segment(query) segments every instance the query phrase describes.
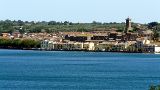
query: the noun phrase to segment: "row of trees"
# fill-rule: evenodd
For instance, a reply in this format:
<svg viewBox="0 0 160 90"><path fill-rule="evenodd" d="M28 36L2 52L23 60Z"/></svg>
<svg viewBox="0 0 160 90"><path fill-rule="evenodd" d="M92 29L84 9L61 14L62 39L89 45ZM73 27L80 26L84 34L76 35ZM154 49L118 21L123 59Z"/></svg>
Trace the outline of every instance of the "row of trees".
<svg viewBox="0 0 160 90"><path fill-rule="evenodd" d="M102 30L107 30L111 28L115 28L120 29L121 32L124 29L125 25L125 23L118 23L114 22L106 23L98 22L94 21L90 23L75 23L67 21L62 22L50 21L47 22L45 21L36 22L32 21L22 21L20 20L16 21L6 20L4 21L0 21L0 33L4 32L8 32L10 33L16 30L18 30L22 33L27 32L35 33L33 32L42 32L44 30L49 33L51 32L66 31L85 31ZM22 27L24 28L19 28Z"/></svg>
<svg viewBox="0 0 160 90"><path fill-rule="evenodd" d="M36 48L40 48L40 41L39 41L28 39L20 40L22 39L12 39L14 40L10 39L6 39L2 38L0 40L0 48L4 48L11 49L9 48L14 49L21 49L26 48L27 49Z"/></svg>
<svg viewBox="0 0 160 90"><path fill-rule="evenodd" d="M3 20L5 21L1 20L0 23L1 24L10 24L16 26L22 26L26 24L30 24L34 25L37 24L50 25L76 25L81 23L77 22L79 23L75 23L67 21L62 22L61 20L61 22L57 21L59 22L55 21L47 21L49 22L45 21L37 21L39 22L32 21L28 21L16 20L18 21L14 20L13 21L11 20ZM110 22L108 23L104 22L105 23L94 21L90 23L83 23L86 24L94 24L101 25L105 24L103 25L112 24L121 24L116 22ZM123 22L122 22L123 24L125 23Z"/></svg>

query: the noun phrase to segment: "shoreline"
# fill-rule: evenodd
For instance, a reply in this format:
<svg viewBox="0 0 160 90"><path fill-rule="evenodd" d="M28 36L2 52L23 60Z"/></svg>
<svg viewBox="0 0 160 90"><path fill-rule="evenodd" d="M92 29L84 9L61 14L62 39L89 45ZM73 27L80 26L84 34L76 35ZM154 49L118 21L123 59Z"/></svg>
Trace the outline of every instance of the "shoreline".
<svg viewBox="0 0 160 90"><path fill-rule="evenodd" d="M27 50L40 51L62 51L75 52L73 51L82 52L105 52L118 53L140 53L140 54L144 53L149 54L147 53L152 54L160 54L160 53L146 52L137 52L123 51L95 51L91 50L93 51L89 50L91 51L87 50L45 50L38 48L18 48L20 49L16 48L0 48L0 49L7 50Z"/></svg>

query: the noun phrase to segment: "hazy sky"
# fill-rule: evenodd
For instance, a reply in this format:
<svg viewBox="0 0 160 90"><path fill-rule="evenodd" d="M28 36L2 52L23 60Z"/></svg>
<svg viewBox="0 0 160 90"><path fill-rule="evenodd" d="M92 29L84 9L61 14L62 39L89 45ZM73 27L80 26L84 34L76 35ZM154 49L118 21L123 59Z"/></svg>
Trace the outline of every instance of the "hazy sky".
<svg viewBox="0 0 160 90"><path fill-rule="evenodd" d="M0 0L0 20L10 19L13 20L26 20L33 21L47 21L51 20L60 21L84 22L100 21L101 22L124 22L125 18L129 16L131 17L133 22L146 23L153 21L160 21L160 0Z"/></svg>

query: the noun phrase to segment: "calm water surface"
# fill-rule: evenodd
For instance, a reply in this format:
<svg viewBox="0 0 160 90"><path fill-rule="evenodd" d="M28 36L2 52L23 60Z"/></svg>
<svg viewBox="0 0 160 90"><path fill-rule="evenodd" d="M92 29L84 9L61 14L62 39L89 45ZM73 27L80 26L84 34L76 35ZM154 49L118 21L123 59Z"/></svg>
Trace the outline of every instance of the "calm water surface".
<svg viewBox="0 0 160 90"><path fill-rule="evenodd" d="M32 51L10 50L0 50L0 90L148 90L149 86L153 84L155 85L160 84L160 55L150 54L137 54L117 53L95 52L60 52Z"/></svg>

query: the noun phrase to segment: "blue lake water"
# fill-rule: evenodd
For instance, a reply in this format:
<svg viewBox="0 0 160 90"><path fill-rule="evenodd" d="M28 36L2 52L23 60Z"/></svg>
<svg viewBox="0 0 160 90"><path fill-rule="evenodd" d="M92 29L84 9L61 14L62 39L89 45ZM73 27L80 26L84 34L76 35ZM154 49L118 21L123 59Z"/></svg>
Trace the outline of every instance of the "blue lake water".
<svg viewBox="0 0 160 90"><path fill-rule="evenodd" d="M33 51L11 50L2 50L1 48L0 53L0 90L148 90L150 85L156 85L160 84L160 55L150 54L143 54L133 53L135 54L127 53L118 53L96 52L74 52L52 51Z"/></svg>

